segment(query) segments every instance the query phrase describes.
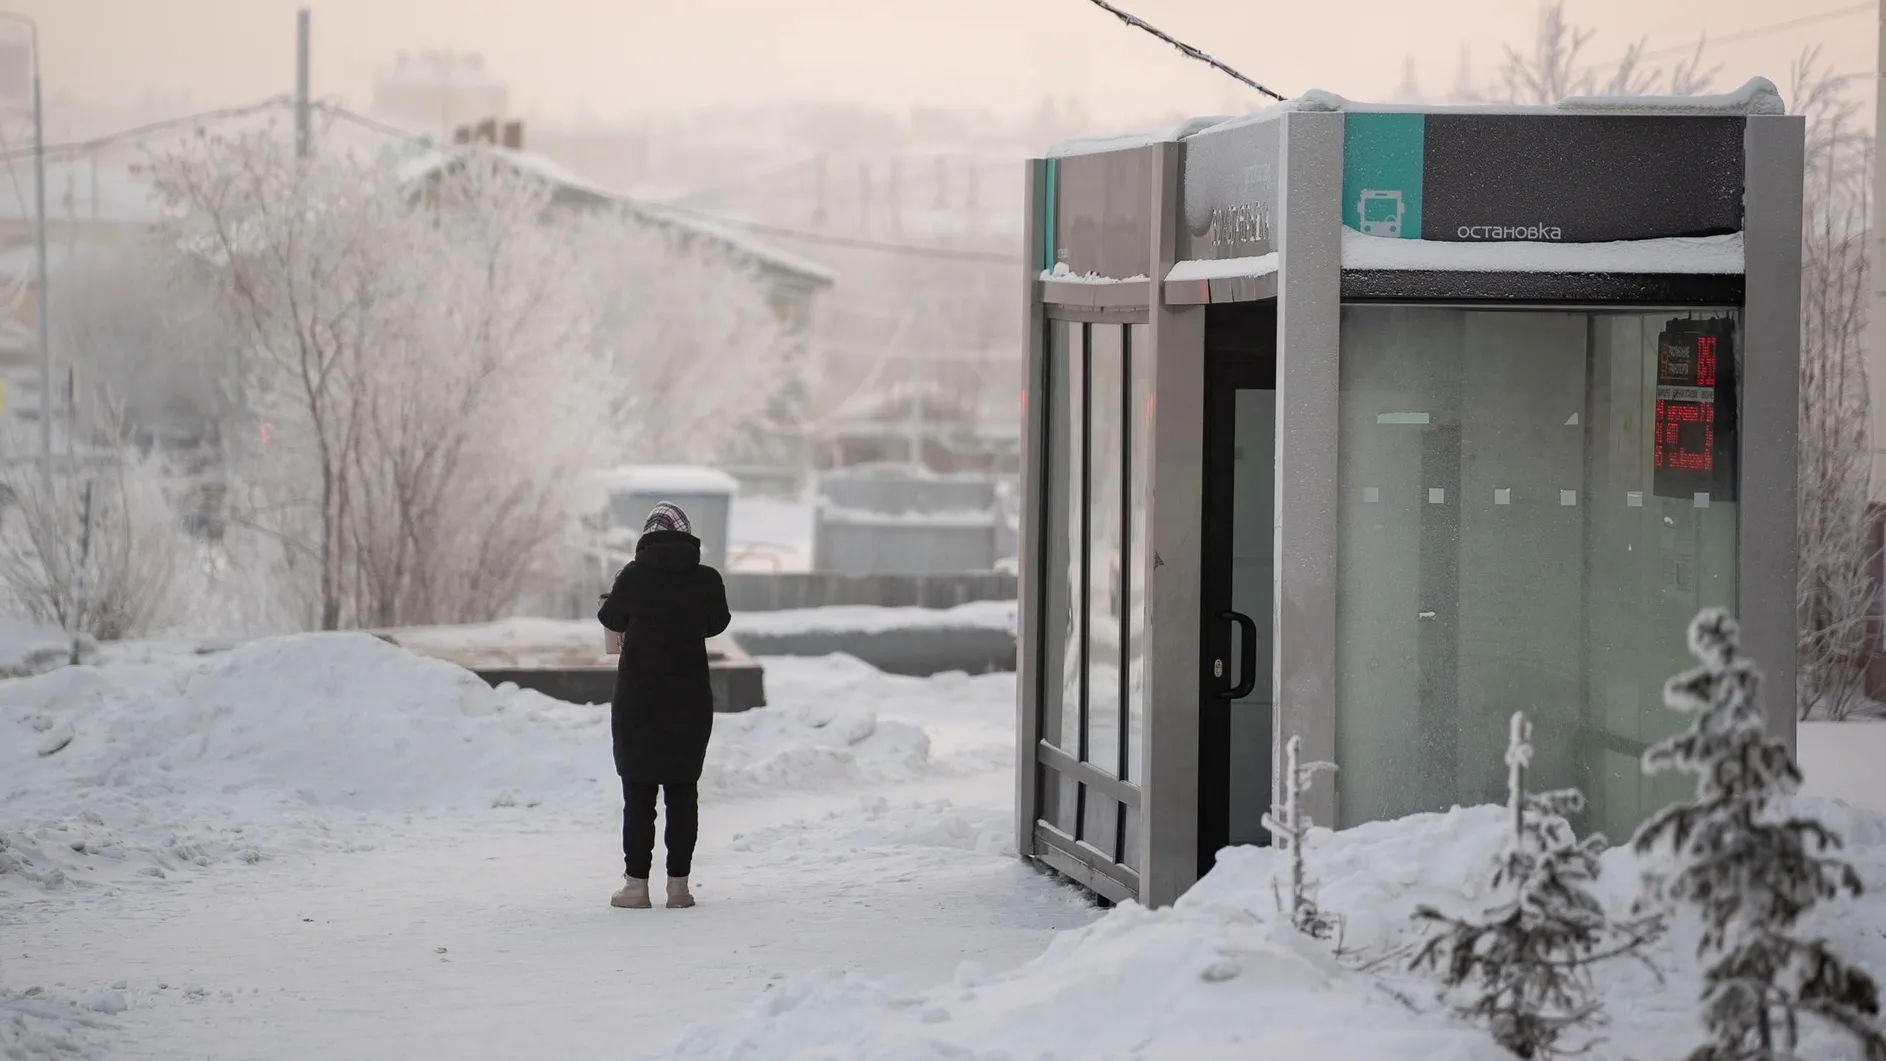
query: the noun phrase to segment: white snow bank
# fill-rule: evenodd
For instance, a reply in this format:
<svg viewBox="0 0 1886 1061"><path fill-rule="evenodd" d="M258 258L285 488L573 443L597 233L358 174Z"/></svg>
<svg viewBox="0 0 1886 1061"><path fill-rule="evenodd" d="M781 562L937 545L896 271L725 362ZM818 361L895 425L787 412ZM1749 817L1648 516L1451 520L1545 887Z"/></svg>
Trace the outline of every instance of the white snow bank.
<svg viewBox="0 0 1886 1061"><path fill-rule="evenodd" d="M40 889L142 878L164 880L224 861L261 862L285 850L344 851L372 847L412 816L511 814L536 808L589 813L618 799L607 709L568 704L510 686L495 689L452 663L419 657L368 634L302 634L254 642L218 656L71 668L0 684L0 891L14 885ZM711 796L769 795L780 790L915 778L923 773L986 770L1011 762L1013 680L891 677L850 658L768 662L769 708L717 717L701 786Z"/></svg>
<svg viewBox="0 0 1886 1061"><path fill-rule="evenodd" d="M1218 259L1189 260L1176 263L1164 278L1169 282L1202 281L1221 279L1253 278L1275 274L1278 270L1279 256L1275 251L1258 256Z"/></svg>
<svg viewBox="0 0 1886 1061"><path fill-rule="evenodd" d="M1484 1033L1442 1017L1429 980L1401 972L1413 909L1422 902L1458 912L1485 901L1493 858L1511 824L1504 808L1487 806L1416 816L1344 831L1314 830L1305 848L1319 904L1345 918L1341 958L1280 922L1275 887L1289 867L1272 849L1240 848L1222 853L1217 868L1172 908L1156 911L1125 903L1088 927L1061 933L1039 960L993 978L967 966L953 983L928 991L908 991L846 975L819 972L780 983L734 1019L695 1029L665 1057L751 1061L1043 1057L1208 1061L1269 1057L1337 1061L1424 1059L1509 1061ZM1609 962L1594 972L1612 1023L1594 1059L1681 1055L1697 1042L1694 925L1681 921L1651 952L1665 979L1628 960ZM1871 891L1858 902L1837 905L1810 925L1879 978L1886 969L1886 817L1811 799L1801 805L1846 834L1848 853ZM1605 855L1605 897L1620 911L1635 892L1641 865L1626 849ZM1809 1037L1803 1059L1837 1061L1843 1057L1832 1039ZM851 830L860 835L891 815L872 805ZM791 845L791 833L778 831L750 838L753 844ZM1383 959L1375 973L1359 971L1371 960ZM1422 1013L1390 999L1409 998Z"/></svg>
<svg viewBox="0 0 1886 1061"><path fill-rule="evenodd" d="M806 709L808 720L821 717L816 711L830 704L871 705L882 722L920 728L926 737L931 772L962 772L988 770L1013 765L1016 676L1012 673L978 674L948 673L926 678L887 674L856 658L838 654L823 657L771 657L763 659L768 700L778 710ZM710 761L717 752L710 745Z"/></svg>
<svg viewBox="0 0 1886 1061"><path fill-rule="evenodd" d="M1886 779L1881 776L1880 764L1886 761L1886 721L1854 719L1840 722L1804 721L1797 723L1797 761L1803 773L1802 792L1807 795L1840 800L1868 810L1886 813Z"/></svg>
<svg viewBox="0 0 1886 1061"><path fill-rule="evenodd" d="M1342 268L1353 270L1411 270L1539 273L1738 274L1744 272L1744 242L1742 233L1705 237L1678 237L1598 243L1572 243L1539 241L1459 242L1404 239L1370 236L1346 227L1342 234Z"/></svg>
<svg viewBox="0 0 1886 1061"><path fill-rule="evenodd" d="M11 877L43 888L136 876L160 879L223 861L260 862L282 849L351 850L367 845L362 828L370 818L559 803L578 806L614 789L605 715L511 688L497 691L453 664L414 656L369 634L302 634L261 640L211 658L71 668L0 685L0 887Z"/></svg>
<svg viewBox="0 0 1886 1061"><path fill-rule="evenodd" d="M1018 617L1018 602L1010 600L972 602L945 609L849 605L735 614L730 632L737 638L743 634L776 636L811 633L852 633L941 629L987 629L1016 632Z"/></svg>

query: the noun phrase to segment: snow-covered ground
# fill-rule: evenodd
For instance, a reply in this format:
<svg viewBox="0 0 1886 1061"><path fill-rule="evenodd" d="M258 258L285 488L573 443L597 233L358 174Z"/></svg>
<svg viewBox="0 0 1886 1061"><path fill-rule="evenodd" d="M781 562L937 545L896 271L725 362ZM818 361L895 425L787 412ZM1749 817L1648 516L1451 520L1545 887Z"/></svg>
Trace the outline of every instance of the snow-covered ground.
<svg viewBox="0 0 1886 1061"><path fill-rule="evenodd" d="M0 1059L75 1056L198 1058L653 1055L695 1023L735 1012L780 977L822 966L925 982L946 978L966 959L1005 968L1034 956L1056 929L1085 923L1096 913L1079 895L1023 869L1011 856L1012 676L899 678L845 657L767 660L770 708L719 718L703 780L704 832L695 875L702 916L612 911L605 899L619 878L619 796L610 763L607 711L486 685L450 663L418 657L368 634L271 638L205 657L186 644L117 648L100 663L0 684Z"/></svg>
<svg viewBox="0 0 1886 1061"><path fill-rule="evenodd" d="M667 1057L737 1061L1097 1058L1495 1061L1503 1056L1482 1033L1439 1016L1430 985L1399 971L1415 904L1462 910L1480 899L1507 820L1500 809L1476 808L1312 835L1307 851L1320 902L1345 919L1339 955L1278 925L1272 851L1238 849L1172 910L1098 909L1012 858L1013 675L894 678L847 657L766 660L770 708L719 719L706 772L696 911L617 911L605 902L621 868L606 712L485 685L447 662L419 658L367 634L282 637L203 657L186 645L108 649L96 664L0 683L0 1058L286 1059ZM1599 971L1613 1023L1594 1058L1677 1056L1692 1042L1696 976L1688 927L1655 950L1665 981L1626 961ZM1886 816L1815 801L1811 808L1841 829L1871 893L1815 923L1877 976L1886 976ZM1610 852L1604 887L1622 905L1639 872L1627 851ZM1841 1057L1827 1042L1812 1042L1809 1061Z"/></svg>

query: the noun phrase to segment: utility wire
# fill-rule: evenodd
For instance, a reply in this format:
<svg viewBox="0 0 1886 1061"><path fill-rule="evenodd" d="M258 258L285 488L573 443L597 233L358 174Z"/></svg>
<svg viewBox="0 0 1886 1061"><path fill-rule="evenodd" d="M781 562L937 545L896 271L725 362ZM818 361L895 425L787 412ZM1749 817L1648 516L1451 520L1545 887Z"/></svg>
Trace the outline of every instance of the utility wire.
<svg viewBox="0 0 1886 1061"><path fill-rule="evenodd" d="M118 142L185 126L245 117L288 104L287 96L271 96L267 99L237 107L223 107L134 126L87 140L72 140L59 144L47 144L44 149L48 160L54 156L81 155ZM0 152L0 162L32 157L33 149L28 146Z"/></svg>
<svg viewBox="0 0 1886 1061"><path fill-rule="evenodd" d="M1171 45L1189 58L1202 62L1237 80L1260 93L1279 101L1285 101L1284 96L1258 83L1235 69L1192 46L1180 41L1130 13L1123 10L1104 0L1089 0L1092 4L1113 15L1129 26L1143 31Z"/></svg>
<svg viewBox="0 0 1886 1061"><path fill-rule="evenodd" d="M1700 37L1697 43L1669 46L1642 52L1635 57L1639 60L1669 58L1694 52L1699 46L1729 44L1760 37L1777 32L1849 17L1860 13L1877 11L1879 6L1876 0L1870 2L1858 3L1712 37L1706 34ZM1615 59L1612 63L1592 63L1586 70L1594 70L1616 65Z"/></svg>

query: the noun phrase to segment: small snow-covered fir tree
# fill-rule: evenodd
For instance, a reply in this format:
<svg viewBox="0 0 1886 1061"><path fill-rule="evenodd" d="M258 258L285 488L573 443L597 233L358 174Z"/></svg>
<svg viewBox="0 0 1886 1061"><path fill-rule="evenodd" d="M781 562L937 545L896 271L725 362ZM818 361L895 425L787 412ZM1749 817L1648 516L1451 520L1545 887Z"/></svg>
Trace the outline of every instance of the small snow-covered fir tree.
<svg viewBox="0 0 1886 1061"><path fill-rule="evenodd" d="M1823 939L1800 938L1798 924L1819 902L1861 893L1861 882L1851 866L1828 853L1841 846L1841 837L1814 820L1788 815L1779 801L1797 790L1802 777L1785 743L1768 737L1759 703L1760 671L1740 650L1738 625L1726 612L1710 609L1699 614L1689 626L1689 647L1701 664L1667 682L1664 703L1694 717L1689 729L1650 748L1643 757L1646 773L1679 772L1696 776L1695 800L1667 808L1645 823L1633 842L1640 854L1667 849L1675 859L1669 875L1657 882L1667 899L1696 907L1703 924L1697 953L1704 964L1702 1018L1708 1039L1689 1055L1689 1061L1773 1061L1795 1057L1803 1016L1816 1018L1848 1034L1857 1048L1849 1057L1886 1061L1877 986L1866 972L1842 961Z"/></svg>
<svg viewBox="0 0 1886 1061"><path fill-rule="evenodd" d="M1595 1025L1602 1016L1589 969L1617 932L1591 888L1597 877L1604 837L1595 835L1579 841L1566 818L1583 808L1584 798L1576 789L1528 794L1524 779L1531 759L1530 724L1516 712L1505 759L1509 769L1509 803L1514 831L1495 868L1492 887L1506 898L1477 916L1453 917L1423 904L1414 918L1432 933L1412 960L1413 967L1438 969L1461 1017L1486 1027L1495 1040L1520 1058L1545 1058L1576 1052L1559 1049L1566 1032Z"/></svg>
<svg viewBox="0 0 1886 1061"><path fill-rule="evenodd" d="M1286 744L1285 765L1284 803L1280 811L1264 814L1262 823L1278 845L1288 849L1291 867L1290 895L1288 908L1293 926L1316 939L1331 939L1341 927L1337 918L1322 911L1316 904L1306 879L1303 849L1305 837L1313 824L1302 811L1300 797L1308 792L1318 772L1336 772L1336 764L1324 761L1300 764L1301 738L1293 735Z"/></svg>

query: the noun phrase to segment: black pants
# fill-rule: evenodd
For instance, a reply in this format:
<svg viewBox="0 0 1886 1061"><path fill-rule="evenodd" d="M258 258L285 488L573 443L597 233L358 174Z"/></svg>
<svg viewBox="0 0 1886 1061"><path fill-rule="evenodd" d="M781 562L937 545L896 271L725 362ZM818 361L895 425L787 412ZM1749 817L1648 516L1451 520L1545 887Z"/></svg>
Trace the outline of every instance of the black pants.
<svg viewBox="0 0 1886 1061"><path fill-rule="evenodd" d="M666 814L664 836L667 875L673 877L689 876L699 828L698 787L695 783L666 785L631 783L624 780L623 846L626 872L629 877L646 880L651 874L655 836L657 789L664 795Z"/></svg>

